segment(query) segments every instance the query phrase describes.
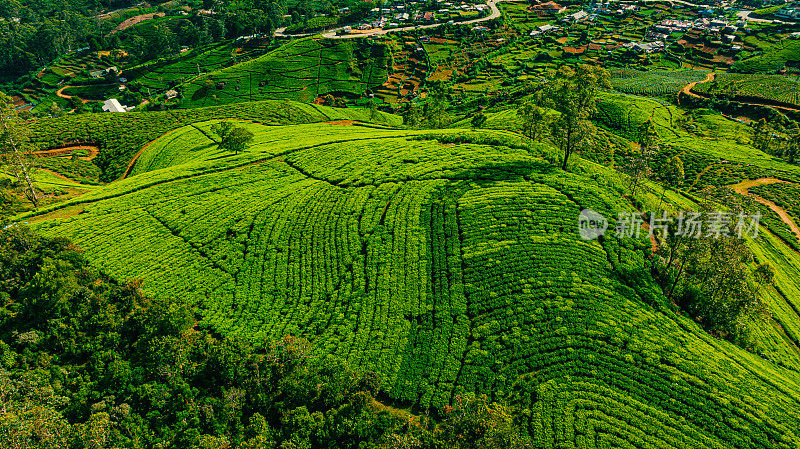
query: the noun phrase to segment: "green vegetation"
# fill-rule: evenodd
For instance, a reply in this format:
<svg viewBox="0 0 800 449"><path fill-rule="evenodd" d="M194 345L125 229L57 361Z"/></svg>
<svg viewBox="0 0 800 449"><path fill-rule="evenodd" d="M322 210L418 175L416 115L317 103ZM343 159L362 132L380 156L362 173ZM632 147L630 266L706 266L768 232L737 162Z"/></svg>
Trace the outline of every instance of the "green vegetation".
<svg viewBox="0 0 800 449"><path fill-rule="evenodd" d="M712 82L698 83L693 90L704 94L717 96L734 100L739 99L743 101L756 102L761 101L765 103L793 106L800 106L800 83L795 77L779 75L727 74L716 74Z"/></svg>
<svg viewBox="0 0 800 449"><path fill-rule="evenodd" d="M279 101L264 101L241 105L158 112L143 112L124 114L74 115L53 119L39 119L29 125L29 138L41 149L57 147L68 141L85 141L98 143L101 147L101 152L93 162L102 170L101 181L111 181L124 175L128 163L141 148L167 132L197 121L237 117L267 124L320 122L347 119L398 125L398 117L380 112L361 109L341 109Z"/></svg>
<svg viewBox="0 0 800 449"><path fill-rule="evenodd" d="M543 447L574 444L587 438L650 443L657 447L707 447L754 439L785 447L794 445L800 376L710 335L691 320L677 313L650 273L649 241L612 238L585 243L575 234L575 217L586 206L611 217L632 208L621 196L624 179L603 167L577 160L574 174L561 171L527 149L482 142L506 140L514 134L492 131L439 130L434 132L317 124L272 127L243 123L256 137L245 153L220 158L209 140L203 140L213 121L172 132L144 150L135 175L30 217L43 234L72 236L93 264L120 278L145 278L144 290L158 298L184 297L200 317L200 326L225 336L267 341L290 334L310 339L314 358L330 354L344 359L357 372L375 372L391 402L446 413L453 401L472 393L507 402L525 418L522 432ZM555 149L541 145L542 154L555 160ZM80 215L63 214L78 205L83 209ZM774 357L788 357L778 346Z"/></svg>
<svg viewBox="0 0 800 449"><path fill-rule="evenodd" d="M800 192L800 187L795 184L777 183L758 186L751 188L750 191L764 198L773 202L786 211L796 223L800 221L800 204L798 200Z"/></svg>
<svg viewBox="0 0 800 449"><path fill-rule="evenodd" d="M187 81L204 73L213 72L250 58L261 53L261 48L237 48L228 42L195 48L188 51L175 58L167 58L150 61L125 70L124 76L131 81L135 81L143 90L150 89L154 92L161 92Z"/></svg>
<svg viewBox="0 0 800 449"><path fill-rule="evenodd" d="M774 73L786 67L788 63L795 63L800 60L800 41L783 39L773 43L763 40L758 40L757 44L762 50L761 54L740 61L733 65L732 69L737 72L744 73Z"/></svg>
<svg viewBox="0 0 800 449"><path fill-rule="evenodd" d="M512 448L524 441L512 419L511 408L482 398L463 398L455 402L440 422L385 406L375 398L383 394L379 378L372 372L357 372L340 358L312 356L313 347L305 340L289 336L256 344L238 339L220 338L197 327L192 307L178 299L154 300L143 295L138 282L119 283L91 266L79 250L66 239L44 239L21 227L0 230L0 273L5 281L0 291L3 302L0 323L0 380L3 408L0 417L0 444L4 447L230 447L258 448L291 446L357 448L367 446L391 448L396 441L412 441L421 448L468 448L477 442L487 447Z"/></svg>
<svg viewBox="0 0 800 449"><path fill-rule="evenodd" d="M679 91L687 84L704 80L709 72L701 70L644 71L625 69L611 69L610 74L610 81L615 90L630 94L652 97L664 98L672 100L676 98Z"/></svg>
<svg viewBox="0 0 800 449"><path fill-rule="evenodd" d="M361 40L325 40L306 38L293 41L257 59L202 76L183 86L184 106L198 106L233 103L269 99L288 99L309 102L327 94L360 96L367 90L379 86L386 80L390 56L385 45Z"/></svg>
<svg viewBox="0 0 800 449"><path fill-rule="evenodd" d="M735 12L666 3L599 5L504 2L502 17L469 26L454 23L484 13L469 4L338 1L180 0L132 5L139 0L46 0L0 3L0 90L11 93L0 119L0 448L351 448L355 449L532 448L799 448L800 432L800 220L800 97L797 89L800 48L789 24L754 22L734 30ZM402 26L453 19L453 23L352 39L286 38L285 33L374 24L382 16ZM758 236L736 239L741 215L761 212ZM97 113L108 96L136 109L126 113ZM688 215L704 211L701 238L686 235ZM585 230L608 225L604 234L588 240Z"/></svg>

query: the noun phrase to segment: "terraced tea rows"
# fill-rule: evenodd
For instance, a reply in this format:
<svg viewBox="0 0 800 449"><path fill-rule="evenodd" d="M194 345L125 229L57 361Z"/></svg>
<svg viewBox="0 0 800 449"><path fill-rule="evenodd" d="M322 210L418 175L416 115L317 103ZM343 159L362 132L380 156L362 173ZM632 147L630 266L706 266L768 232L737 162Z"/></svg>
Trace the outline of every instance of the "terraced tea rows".
<svg viewBox="0 0 800 449"><path fill-rule="evenodd" d="M687 84L704 80L708 72L701 70L678 70L645 72L627 69L612 69L610 72L612 85L615 90L626 93L645 96L674 98L681 89Z"/></svg>
<svg viewBox="0 0 800 449"><path fill-rule="evenodd" d="M526 408L527 429L540 447L796 447L800 401L800 375L708 335L688 319L674 313L650 275L646 241L583 241L576 235L575 218L584 206L611 217L628 206L604 181L563 173L522 149L479 143L509 139L502 132L406 131L335 125L301 125L276 127L244 123L255 135L253 147L240 155L224 154L211 146L205 134L213 122L203 122L169 133L143 151L132 175L36 216L40 232L71 236L95 263L120 278L146 278L145 289L155 294L190 298L202 312L204 324L224 334L260 338L296 334L310 338L319 352L341 355L360 368L377 372L398 403L442 407L458 394L473 392L509 398ZM782 366L796 366L799 359L776 348L774 354Z"/></svg>
<svg viewBox="0 0 800 449"><path fill-rule="evenodd" d="M733 74L716 74L713 82L701 83L697 84L693 90L702 93L754 102L760 101L769 104L778 104L796 106L800 106L800 83L792 77L780 75L773 75Z"/></svg>
<svg viewBox="0 0 800 449"><path fill-rule="evenodd" d="M291 42L260 58L199 77L184 86L184 97L189 105L198 106L270 99L289 99L312 103L317 97L331 93L362 95L368 89L380 86L386 79L391 57L385 45L358 40L320 40L307 38Z"/></svg>
<svg viewBox="0 0 800 449"><path fill-rule="evenodd" d="M239 105L157 112L142 112L130 114L73 115L52 119L39 119L29 124L30 141L41 150L60 147L66 143L87 142L100 146L100 154L92 161L102 170L101 181L110 181L125 175L127 164L143 146L170 131L195 122L214 119L234 118L268 124L307 123L342 120L360 121L396 125L402 121L400 117L381 112L354 108L342 109L284 101L265 101Z"/></svg>

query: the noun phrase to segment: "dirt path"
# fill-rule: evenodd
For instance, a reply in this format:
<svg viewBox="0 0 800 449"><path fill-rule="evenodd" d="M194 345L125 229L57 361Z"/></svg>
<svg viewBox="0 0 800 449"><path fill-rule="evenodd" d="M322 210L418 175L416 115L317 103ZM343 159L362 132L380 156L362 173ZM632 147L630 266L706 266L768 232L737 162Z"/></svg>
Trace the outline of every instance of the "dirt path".
<svg viewBox="0 0 800 449"><path fill-rule="evenodd" d="M124 173L118 180L126 179L136 162L143 152L163 136L163 135L158 138L150 142L141 148L134 156L128 164Z"/></svg>
<svg viewBox="0 0 800 449"><path fill-rule="evenodd" d="M66 99L70 99L74 96L63 94L63 91L67 88L72 87L76 87L74 86L65 85L56 92L56 95L62 98ZM83 99L79 97L84 104L85 104L89 102L90 100Z"/></svg>
<svg viewBox="0 0 800 449"><path fill-rule="evenodd" d="M96 157L99 153L99 149L97 146L89 145L76 145L67 147L38 151L33 151L32 154L44 157L61 157L70 156L73 151L78 150L87 150L89 155L78 157L82 160L90 161Z"/></svg>
<svg viewBox="0 0 800 449"><path fill-rule="evenodd" d="M682 93L695 98L707 98L709 97L692 92L692 89L698 84L709 82L713 81L716 74L712 72L708 74L704 80L687 84L678 94L678 103L680 106L680 95ZM798 109L786 106L772 104L754 103L732 99L731 101L752 106L756 106L767 107L789 111L796 112L800 112L800 109Z"/></svg>
<svg viewBox="0 0 800 449"><path fill-rule="evenodd" d="M113 30L105 37L107 37L121 31L136 25L147 20L152 19L156 17L164 17L166 13L160 12L162 13L155 13L143 14L132 17L127 19L121 23Z"/></svg>
<svg viewBox="0 0 800 449"><path fill-rule="evenodd" d="M735 192L744 195L749 196L759 203L768 207L773 211L780 216L781 220L789 226L791 230L797 237L800 242L800 228L785 210L773 202L757 195L747 192L750 188L758 186L779 183L786 183L787 181L775 178L769 177L752 180L746 180L734 185L730 186Z"/></svg>
<svg viewBox="0 0 800 449"><path fill-rule="evenodd" d="M680 104L680 98L681 92L689 96L697 98L706 98L692 92L692 90L697 84L709 82L713 81L715 76L715 72L712 72L707 74L706 78L704 80L697 82L693 82L686 85L678 94L678 104Z"/></svg>

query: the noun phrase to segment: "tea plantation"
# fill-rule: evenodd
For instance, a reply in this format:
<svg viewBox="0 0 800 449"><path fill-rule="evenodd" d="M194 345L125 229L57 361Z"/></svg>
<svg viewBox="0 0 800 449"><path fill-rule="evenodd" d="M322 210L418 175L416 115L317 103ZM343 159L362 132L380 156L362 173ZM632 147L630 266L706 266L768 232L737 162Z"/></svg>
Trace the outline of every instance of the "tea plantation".
<svg viewBox="0 0 800 449"><path fill-rule="evenodd" d="M360 96L368 89L377 87L385 82L391 58L387 47L383 44L348 40L326 40L307 38L288 43L262 57L199 77L182 86L186 106L204 106L271 99L287 99L309 102L320 96L332 93Z"/></svg>
<svg viewBox="0 0 800 449"><path fill-rule="evenodd" d="M482 393L511 402L523 411L520 418L535 447L740 448L772 447L795 448L800 444L800 378L797 355L768 328L760 336L766 356L756 355L708 334L666 299L650 273L647 239L582 241L577 233L577 217L582 208L591 208L613 219L619 211L632 210L619 187L624 182L612 171L582 160L571 174L548 163L556 151L547 145L522 146L517 135L504 131L404 130L372 125L308 124L269 126L248 121L237 122L256 135L247 152L236 154L219 149L209 136L216 114L170 121L171 131L142 150L128 177L23 218L44 234L68 236L84 249L90 261L119 279L145 278L145 290L158 297L182 297L195 304L203 324L220 334L258 340L291 334L308 337L317 353L343 357L360 370L377 372L394 403L420 409L444 406L463 393ZM791 264L783 263L770 297L777 321L797 339L800 319L793 310L797 287ZM674 110L628 97L605 97L601 110L640 107L643 116L668 124ZM766 259L797 258L771 237L755 246ZM664 139L677 146L686 143L712 153L682 131ZM732 144L732 160L748 158L746 151ZM632 126L628 120L607 126Z"/></svg>

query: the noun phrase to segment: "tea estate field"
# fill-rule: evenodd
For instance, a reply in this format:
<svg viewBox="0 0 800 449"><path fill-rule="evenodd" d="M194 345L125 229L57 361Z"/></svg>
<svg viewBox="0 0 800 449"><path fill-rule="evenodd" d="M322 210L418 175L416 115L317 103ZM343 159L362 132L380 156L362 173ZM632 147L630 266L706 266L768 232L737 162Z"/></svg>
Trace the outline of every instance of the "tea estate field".
<svg viewBox="0 0 800 449"><path fill-rule="evenodd" d="M269 126L241 121L256 137L248 150L240 154L221 151L208 135L213 121L202 121L171 131L143 149L127 177L22 218L44 234L70 236L95 264L118 278L143 278L149 294L190 298L203 324L222 334L254 339L292 334L308 337L319 353L340 355L360 369L374 371L382 378L394 403L420 408L445 406L455 395L473 392L509 400L525 409L522 418L537 447L727 448L792 447L800 446L800 373L791 367L800 356L785 350L780 364L713 337L674 309L650 275L647 240L581 240L576 233L579 210L589 207L609 217L632 208L622 195L623 181L613 171L581 160L573 173L560 171L548 162L554 150L545 145L521 143L517 135L506 131L404 130L355 123ZM765 255L797 263L797 254L771 239L759 246ZM794 286L790 271L777 273L783 286ZM794 336L796 318L785 318ZM460 144L446 137L457 132Z"/></svg>

